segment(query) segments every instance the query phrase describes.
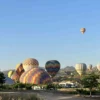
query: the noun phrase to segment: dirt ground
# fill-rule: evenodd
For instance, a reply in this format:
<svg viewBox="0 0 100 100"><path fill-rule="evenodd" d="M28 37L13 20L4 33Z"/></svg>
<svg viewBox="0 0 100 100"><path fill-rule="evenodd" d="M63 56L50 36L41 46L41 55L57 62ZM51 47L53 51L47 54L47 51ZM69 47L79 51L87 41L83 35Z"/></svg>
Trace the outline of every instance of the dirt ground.
<svg viewBox="0 0 100 100"><path fill-rule="evenodd" d="M97 97L98 98L94 97L89 98L91 97L80 97L76 95L65 94L51 91L46 92L48 91L31 91L23 92L25 91L21 92L0 92L1 93L5 93L18 94L38 94L39 97L44 99L45 100L100 100L100 95L99 98Z"/></svg>
<svg viewBox="0 0 100 100"><path fill-rule="evenodd" d="M92 98L88 97L80 97L75 95L65 94L60 93L62 94L58 93L48 92L42 92L37 94L41 95L40 96L46 100L100 100L100 96L99 98L97 97L90 97Z"/></svg>

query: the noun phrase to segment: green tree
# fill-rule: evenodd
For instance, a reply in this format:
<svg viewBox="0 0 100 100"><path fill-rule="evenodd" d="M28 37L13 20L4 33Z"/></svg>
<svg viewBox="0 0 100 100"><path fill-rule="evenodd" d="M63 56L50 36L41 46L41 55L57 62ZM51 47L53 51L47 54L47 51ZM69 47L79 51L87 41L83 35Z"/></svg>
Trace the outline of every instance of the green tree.
<svg viewBox="0 0 100 100"><path fill-rule="evenodd" d="M4 84L5 82L5 78L4 73L0 72L0 85Z"/></svg>
<svg viewBox="0 0 100 100"><path fill-rule="evenodd" d="M92 93L91 95L92 91L93 88L98 86L98 81L96 80L100 77L99 76L93 73L89 74L83 77L82 80L82 84L85 88L89 88L90 94L91 97Z"/></svg>

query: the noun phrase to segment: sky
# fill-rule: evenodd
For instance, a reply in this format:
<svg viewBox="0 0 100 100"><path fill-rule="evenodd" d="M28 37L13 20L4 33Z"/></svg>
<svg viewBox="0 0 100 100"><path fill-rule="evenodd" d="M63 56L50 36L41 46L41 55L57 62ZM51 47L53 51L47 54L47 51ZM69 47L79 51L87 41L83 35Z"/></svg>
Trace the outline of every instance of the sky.
<svg viewBox="0 0 100 100"><path fill-rule="evenodd" d="M93 66L97 66L95 65L100 62L100 0L0 0L0 68L1 70L14 69L18 63L22 63L25 59L30 58L34 58L38 60L40 66L44 67L46 62L49 60L57 60L61 63L61 68L68 66L75 66L76 63L81 63L92 64ZM80 33L80 28L83 28L82 27L86 28L86 31L84 35Z"/></svg>

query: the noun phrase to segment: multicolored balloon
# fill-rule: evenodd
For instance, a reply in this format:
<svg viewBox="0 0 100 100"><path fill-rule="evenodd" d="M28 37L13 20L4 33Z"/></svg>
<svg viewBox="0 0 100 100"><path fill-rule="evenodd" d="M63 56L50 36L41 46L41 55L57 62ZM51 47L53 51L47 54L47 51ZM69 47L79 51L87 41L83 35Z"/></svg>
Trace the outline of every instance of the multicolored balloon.
<svg viewBox="0 0 100 100"><path fill-rule="evenodd" d="M51 79L49 75L45 70L38 68L33 68L23 73L20 78L20 82L23 83L37 84L44 84L51 83Z"/></svg>
<svg viewBox="0 0 100 100"><path fill-rule="evenodd" d="M51 60L46 62L45 67L47 71L49 74L50 75L52 76L50 77L54 77L60 69L60 63L56 60Z"/></svg>
<svg viewBox="0 0 100 100"><path fill-rule="evenodd" d="M31 68L35 68L39 66L39 63L36 59L32 58L28 58L30 59L26 59L23 63L23 67L25 71L27 71L31 69Z"/></svg>
<svg viewBox="0 0 100 100"><path fill-rule="evenodd" d="M14 71L11 77L11 79L15 81L19 81L20 76L18 75L16 71Z"/></svg>
<svg viewBox="0 0 100 100"><path fill-rule="evenodd" d="M22 63L18 64L16 66L16 71L19 76L21 76L21 75L24 71Z"/></svg>
<svg viewBox="0 0 100 100"><path fill-rule="evenodd" d="M76 64L75 67L76 70L80 76L84 75L87 69L87 67L85 63L78 63L80 64Z"/></svg>

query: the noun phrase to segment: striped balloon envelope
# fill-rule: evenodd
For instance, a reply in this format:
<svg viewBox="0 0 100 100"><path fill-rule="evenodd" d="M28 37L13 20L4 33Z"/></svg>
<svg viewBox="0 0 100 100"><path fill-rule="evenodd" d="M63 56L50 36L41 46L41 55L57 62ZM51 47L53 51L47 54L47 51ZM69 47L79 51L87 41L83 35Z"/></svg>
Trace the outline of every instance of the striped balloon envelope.
<svg viewBox="0 0 100 100"><path fill-rule="evenodd" d="M23 83L36 84L44 84L51 83L51 79L49 75L45 70L38 68L33 68L23 73L20 78L20 82Z"/></svg>
<svg viewBox="0 0 100 100"><path fill-rule="evenodd" d="M18 64L16 66L16 71L19 76L21 76L21 75L24 71L22 63Z"/></svg>
<svg viewBox="0 0 100 100"><path fill-rule="evenodd" d="M51 76L52 77L54 77L60 69L60 63L56 60L49 60L51 61L47 61L45 65L45 67L47 71Z"/></svg>
<svg viewBox="0 0 100 100"><path fill-rule="evenodd" d="M11 79L15 81L19 81L19 77L21 77L16 73L18 72L14 71L11 77Z"/></svg>

